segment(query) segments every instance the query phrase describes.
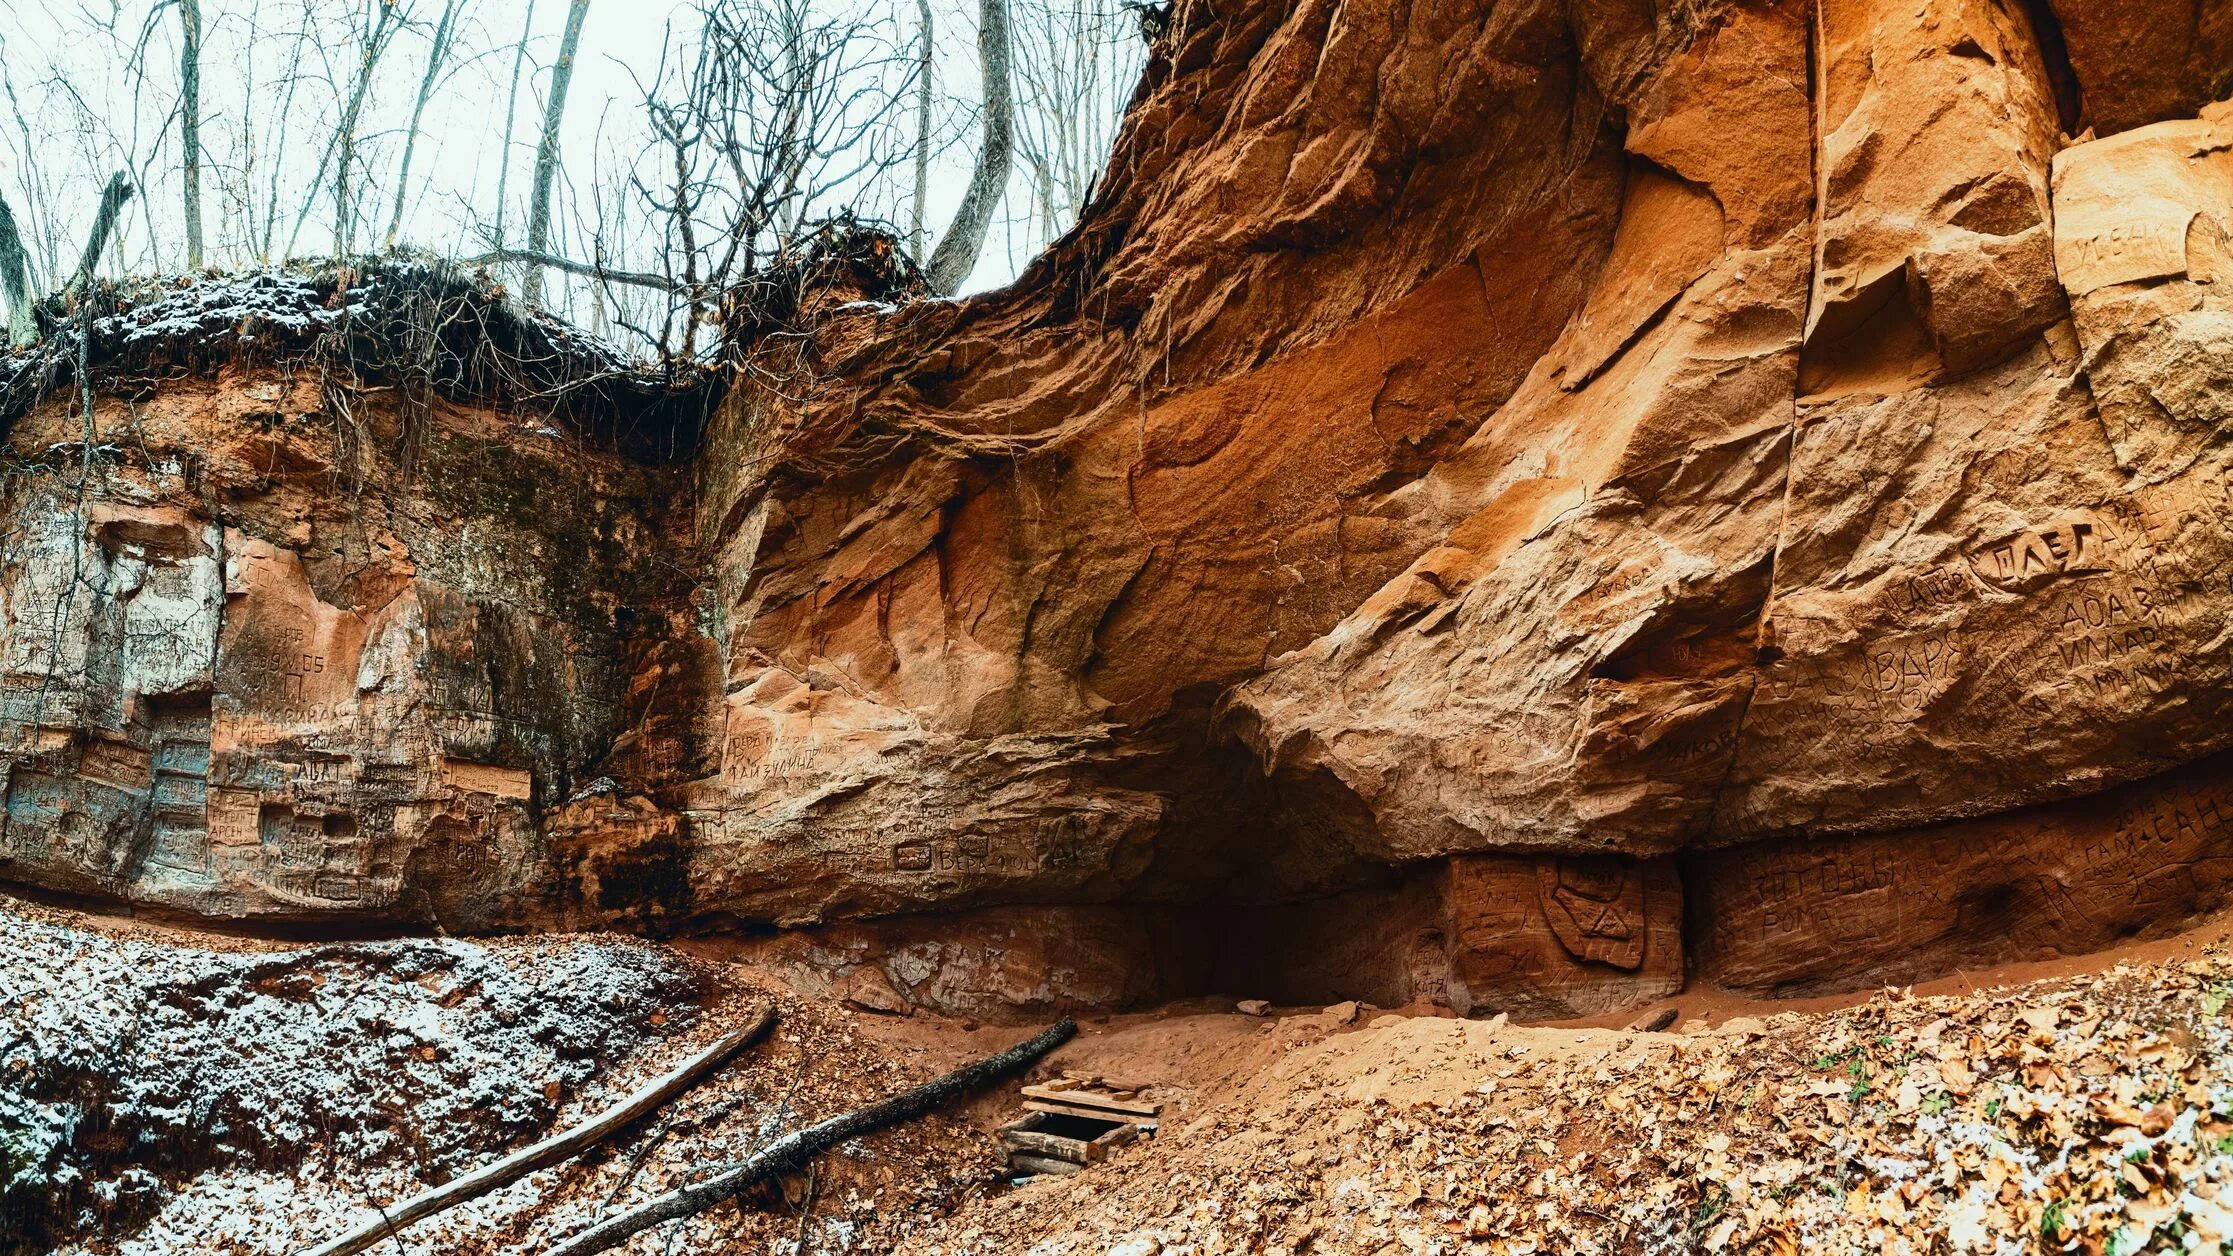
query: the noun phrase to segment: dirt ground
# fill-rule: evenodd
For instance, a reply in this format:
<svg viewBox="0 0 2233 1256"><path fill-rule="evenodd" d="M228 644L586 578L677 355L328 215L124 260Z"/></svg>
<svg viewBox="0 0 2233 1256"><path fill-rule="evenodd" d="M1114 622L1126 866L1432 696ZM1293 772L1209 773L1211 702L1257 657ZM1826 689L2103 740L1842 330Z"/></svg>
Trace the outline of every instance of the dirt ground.
<svg viewBox="0 0 2233 1256"><path fill-rule="evenodd" d="M807 1174L636 1238L627 1252L1211 1253L1216 1252L1966 1252L2218 1250L2233 1236L2233 1120L2233 965L2222 920L2177 938L2092 957L1960 975L1913 989L1769 1006L1703 990L1683 994L1667 1031L1457 1020L1425 1009L1275 1008L1259 1018L1212 999L1090 1021L1031 1076L1107 1082L1162 1102L1159 1130L1083 1176L1013 1181L1000 1169L991 1132L1019 1112L1013 1085L840 1148ZM675 950L598 937L466 943L363 942L312 958L350 973L272 980L268 961L302 953L301 944L245 939L12 902L0 910L0 1034L0 1135L43 1098L76 1172L108 1178L57 1193L74 1207L47 1249L75 1253L286 1252L339 1232L394 1200L606 1106L772 999L780 1014L773 1034L712 1080L598 1150L403 1232L402 1252L529 1253L814 1120L851 1108L1014 1042L1030 1028L884 1016L800 997L761 974ZM81 1042L104 1032L74 980L117 986L110 962L148 988L147 1007L181 1008L177 989L220 992L241 963L265 963L244 987L282 1012L227 994L209 1006L259 1011L227 1032L291 1033L266 1052L254 1040L170 1050L234 1063L106 1065L113 1095L161 1112L221 1110L231 1069L283 1051L291 1074L331 1072L355 1107L307 1087L296 1131L164 1126L172 1140L208 1139L226 1153L86 1151L90 1119L52 1088L59 1008L79 1017L63 1035ZM533 974L629 974L567 1001ZM353 1061L335 1044L385 1032L389 1056ZM470 1042L533 1028L499 1061ZM506 996L501 973L525 975L527 995ZM145 1036L148 1013L115 1014Z"/></svg>

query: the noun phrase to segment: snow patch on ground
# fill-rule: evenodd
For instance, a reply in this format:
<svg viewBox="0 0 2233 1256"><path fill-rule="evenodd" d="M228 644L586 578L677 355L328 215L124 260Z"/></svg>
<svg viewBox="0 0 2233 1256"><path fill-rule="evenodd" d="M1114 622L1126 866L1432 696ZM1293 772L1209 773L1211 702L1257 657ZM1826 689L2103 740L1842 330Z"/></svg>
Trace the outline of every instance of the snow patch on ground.
<svg viewBox="0 0 2233 1256"><path fill-rule="evenodd" d="M294 1212L321 1207L319 1181L347 1180L360 1192L368 1174L434 1183L548 1127L568 1095L651 1039L680 1027L702 982L673 952L612 937L479 944L445 939L357 943L281 951L207 950L71 927L0 907L0 1236L0 1250L45 1250L41 1242L137 1237L122 1250L211 1250L209 1240L257 1245L252 1229L287 1235ZM237 1220L241 1233L209 1233L213 1217Z"/></svg>
<svg viewBox="0 0 2233 1256"><path fill-rule="evenodd" d="M127 344L192 337L208 338L230 332L244 342L255 343L274 330L293 336L334 327L348 318L367 313L365 287L350 288L332 303L307 274L278 270L264 270L201 280L152 295L97 323L98 338L120 337Z"/></svg>

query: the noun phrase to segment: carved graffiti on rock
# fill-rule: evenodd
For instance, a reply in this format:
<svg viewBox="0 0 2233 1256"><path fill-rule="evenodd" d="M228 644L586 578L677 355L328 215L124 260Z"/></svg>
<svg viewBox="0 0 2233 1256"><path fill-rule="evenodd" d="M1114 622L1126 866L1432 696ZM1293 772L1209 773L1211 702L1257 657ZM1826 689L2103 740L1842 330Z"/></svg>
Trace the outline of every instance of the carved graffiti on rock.
<svg viewBox="0 0 2233 1256"><path fill-rule="evenodd" d="M1536 872L1544 912L1558 941L1573 957L1631 972L1643 964L1646 939L1643 871L1640 863L1616 858L1556 857L1537 859Z"/></svg>
<svg viewBox="0 0 2233 1256"><path fill-rule="evenodd" d="M2105 521L2088 517L2020 531L2013 536L1976 549L1968 556L1973 571L1985 582L1996 587L2014 591L2030 591L2051 582L2059 576L2109 570L2116 566L2120 539Z"/></svg>
<svg viewBox="0 0 2233 1256"><path fill-rule="evenodd" d="M2111 221L2106 213L2074 212L2067 199L2058 195L2057 265L2060 279L2074 297L2103 287L2187 273L2187 231L2196 214L2194 208L2161 198L2126 198Z"/></svg>

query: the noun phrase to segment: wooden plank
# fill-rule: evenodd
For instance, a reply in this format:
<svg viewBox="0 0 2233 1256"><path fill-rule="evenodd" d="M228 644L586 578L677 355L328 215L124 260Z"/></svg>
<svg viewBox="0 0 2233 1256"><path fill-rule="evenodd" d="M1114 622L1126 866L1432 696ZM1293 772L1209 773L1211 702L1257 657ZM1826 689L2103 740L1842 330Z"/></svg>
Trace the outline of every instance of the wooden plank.
<svg viewBox="0 0 2233 1256"><path fill-rule="evenodd" d="M1128 1116L1153 1120L1160 1116L1162 1104L1133 1099L1126 1099L1092 1091L1067 1089L1041 1084L1022 1086L1021 1091L1026 1098L1073 1105L1078 1107L1100 1109Z"/></svg>
<svg viewBox="0 0 2233 1256"><path fill-rule="evenodd" d="M1027 1098L1022 1105L1026 1111L1079 1117L1101 1121L1112 1121L1126 1124L1155 1123L1156 1118L1056 1102L1037 1098Z"/></svg>
<svg viewBox="0 0 2233 1256"><path fill-rule="evenodd" d="M1018 1172L1042 1174L1073 1175L1084 1171L1085 1166L1067 1161L1020 1151L1013 1151L1008 1154L1008 1166Z"/></svg>
<svg viewBox="0 0 2233 1256"><path fill-rule="evenodd" d="M1034 1113L1024 1119L1001 1126L1000 1137L1007 1146L1023 1151L1051 1156L1082 1164L1098 1163L1106 1159L1111 1149L1131 1142L1138 1137L1138 1127L1128 1122L1117 1123L1101 1134L1090 1140L1054 1134L1035 1128L1047 1114Z"/></svg>
<svg viewBox="0 0 2233 1256"><path fill-rule="evenodd" d="M1113 1148L1130 1143L1139 1137L1140 1125L1127 1122L1119 1124L1104 1134L1093 1140L1088 1146L1094 1150L1096 1159L1103 1157Z"/></svg>
<svg viewBox="0 0 2233 1256"><path fill-rule="evenodd" d="M1000 1138L1008 1146L1018 1150L1056 1157L1083 1164L1096 1158L1087 1141L1053 1134L1029 1128L1021 1128L1025 1123L1020 1122L1002 1129Z"/></svg>
<svg viewBox="0 0 2233 1256"><path fill-rule="evenodd" d="M1058 1136L1019 1130L1002 1134L1003 1142L1013 1150L1054 1157L1082 1164L1089 1163L1099 1158L1085 1142Z"/></svg>

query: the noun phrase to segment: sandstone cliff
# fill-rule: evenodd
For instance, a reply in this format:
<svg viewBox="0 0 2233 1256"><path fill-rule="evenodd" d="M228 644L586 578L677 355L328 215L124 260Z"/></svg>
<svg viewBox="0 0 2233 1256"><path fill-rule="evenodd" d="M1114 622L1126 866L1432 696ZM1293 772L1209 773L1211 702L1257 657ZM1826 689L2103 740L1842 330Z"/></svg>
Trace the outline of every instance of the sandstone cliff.
<svg viewBox="0 0 2233 1256"><path fill-rule="evenodd" d="M1821 992L2165 930L2226 898L2233 466L2233 107L2233 8L2089 1L1177 4L1102 183L1078 227L1009 289L961 302L885 302L880 280L833 266L783 334L744 338L725 384L656 379L460 280L341 275L193 286L132 301L97 327L91 431L68 387L17 388L4 504L6 877L209 916L761 931L763 957L871 998L994 1014L1236 988L1556 1016L1608 1011L1701 980L1755 992Z"/></svg>

